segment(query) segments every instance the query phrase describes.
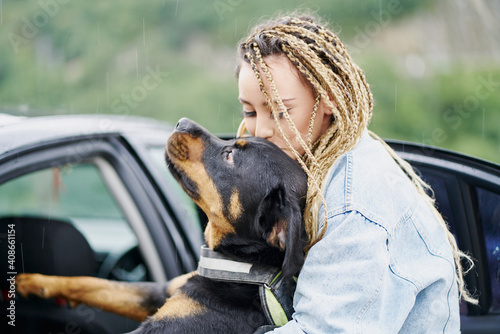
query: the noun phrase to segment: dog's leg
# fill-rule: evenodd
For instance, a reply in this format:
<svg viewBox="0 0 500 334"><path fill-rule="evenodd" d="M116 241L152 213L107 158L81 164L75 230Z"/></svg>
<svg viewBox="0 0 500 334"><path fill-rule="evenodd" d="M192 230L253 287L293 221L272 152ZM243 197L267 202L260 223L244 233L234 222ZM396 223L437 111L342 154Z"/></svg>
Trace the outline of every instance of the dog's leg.
<svg viewBox="0 0 500 334"><path fill-rule="evenodd" d="M178 277L164 284L154 283L130 283L113 281L91 277L72 277L50 276L35 274L21 274L16 277L16 290L25 297L33 294L43 298L63 298L74 304L81 303L130 318L139 321L143 321L150 315L154 314L164 304L166 299L179 287L183 285L194 273L190 273Z"/></svg>

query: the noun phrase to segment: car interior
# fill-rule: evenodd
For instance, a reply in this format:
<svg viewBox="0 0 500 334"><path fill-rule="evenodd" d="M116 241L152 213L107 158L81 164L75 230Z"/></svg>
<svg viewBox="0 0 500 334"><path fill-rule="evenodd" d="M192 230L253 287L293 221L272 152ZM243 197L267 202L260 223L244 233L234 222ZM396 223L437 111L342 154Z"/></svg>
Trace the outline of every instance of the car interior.
<svg viewBox="0 0 500 334"><path fill-rule="evenodd" d="M9 225L14 224L16 240L16 260L15 272L38 273L49 275L72 276L91 276L130 282L161 280L166 276L156 264L153 246L141 216L113 167L101 157L77 164L53 167L32 172L0 185L0 228L6 232ZM74 308L64 300L44 300L34 297L27 299L17 297L16 302L16 331L25 333L48 332L68 332L67 324L83 333L110 333L120 329L116 324L126 324L121 330L128 331L138 326L133 320L111 321L118 316L82 305ZM5 261L2 265L2 308L6 309L9 302L8 293L10 272ZM7 234L0 234L0 254L7 260ZM11 328L4 321L2 333L7 333Z"/></svg>

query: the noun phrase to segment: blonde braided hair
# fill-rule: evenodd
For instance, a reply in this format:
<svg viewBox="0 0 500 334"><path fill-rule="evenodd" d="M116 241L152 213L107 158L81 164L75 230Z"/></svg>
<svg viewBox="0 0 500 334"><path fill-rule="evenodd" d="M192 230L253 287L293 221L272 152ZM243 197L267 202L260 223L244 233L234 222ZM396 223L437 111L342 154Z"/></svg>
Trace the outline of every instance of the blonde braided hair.
<svg viewBox="0 0 500 334"><path fill-rule="evenodd" d="M305 226L309 241L306 252L323 237L327 227L326 203L323 194L327 179L326 175L337 159L343 154L350 151L359 141L371 118L373 106L373 97L362 70L353 62L339 38L329 30L318 24L311 16L287 16L256 26L248 38L241 42L238 49L240 58L250 64L276 123L278 130L289 148L308 176L308 188L304 218ZM303 140L281 99L264 58L272 55L285 55L312 87L316 99L311 117L306 141ZM472 267L473 263L470 257L459 250L454 237L449 230L446 223L435 207L434 199L426 193L431 189L415 172L409 164L398 156L382 139L370 132L373 137L381 142L396 162L411 180L420 194L432 208L435 215L446 232L455 260L457 281L460 293L465 301L477 304L477 301L466 290L463 276L464 272L460 260L464 257ZM311 139L314 121L320 100L333 112L331 124L322 136L313 143ZM285 134L279 121L281 113L305 152L302 156L292 146L290 140ZM319 210L322 204L325 210L323 230L318 231ZM246 130L243 120L238 131L238 136L242 135ZM262 75L267 79L270 87L270 94L266 91Z"/></svg>

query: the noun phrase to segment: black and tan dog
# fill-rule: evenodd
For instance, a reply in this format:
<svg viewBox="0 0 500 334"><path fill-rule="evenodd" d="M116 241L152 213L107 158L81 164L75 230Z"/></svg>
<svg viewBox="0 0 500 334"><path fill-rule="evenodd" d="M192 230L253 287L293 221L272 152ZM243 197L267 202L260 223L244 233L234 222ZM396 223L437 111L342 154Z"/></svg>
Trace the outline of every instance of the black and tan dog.
<svg viewBox="0 0 500 334"><path fill-rule="evenodd" d="M306 237L302 221L302 213L306 191L306 177L298 163L289 158L282 150L265 140L251 137L226 141L220 140L192 121L181 119L167 142L166 159L170 170L186 192L206 214L209 220L205 232L206 244L212 249L222 254L234 257L248 263L278 267L282 269L284 279L288 279L297 274L303 263ZM82 303L144 322L135 333L252 333L259 327L267 324L259 298L259 286L211 279L194 272L176 278L165 284L149 283L122 283L90 277L65 277L34 274L22 274L17 277L17 291L25 296L34 294L44 298L61 297L75 304Z"/></svg>

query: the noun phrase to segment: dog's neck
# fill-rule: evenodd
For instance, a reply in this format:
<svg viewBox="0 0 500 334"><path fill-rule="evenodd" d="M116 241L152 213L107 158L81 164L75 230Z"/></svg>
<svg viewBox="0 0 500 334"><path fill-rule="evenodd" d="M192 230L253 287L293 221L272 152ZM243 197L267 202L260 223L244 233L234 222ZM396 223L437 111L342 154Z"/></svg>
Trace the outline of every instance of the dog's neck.
<svg viewBox="0 0 500 334"><path fill-rule="evenodd" d="M284 253L279 249L270 245L263 240L261 241L252 241L240 239L234 240L237 239L233 236L230 240L223 240L219 246L214 249L216 251L226 255L235 257L249 263L256 264L273 266L277 267L281 267L284 259Z"/></svg>

